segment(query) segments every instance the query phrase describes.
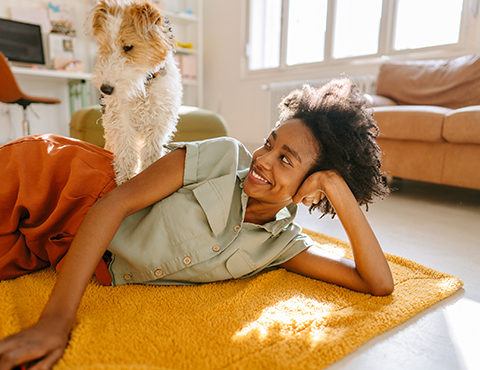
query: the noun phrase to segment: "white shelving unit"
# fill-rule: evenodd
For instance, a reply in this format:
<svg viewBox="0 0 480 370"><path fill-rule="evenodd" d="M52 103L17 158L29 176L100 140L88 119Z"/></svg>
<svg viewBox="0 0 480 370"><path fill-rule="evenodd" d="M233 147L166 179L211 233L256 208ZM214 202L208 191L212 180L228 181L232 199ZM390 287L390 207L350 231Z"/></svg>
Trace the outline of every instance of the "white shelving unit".
<svg viewBox="0 0 480 370"><path fill-rule="evenodd" d="M155 1L160 8L165 8L161 11L170 21L175 38L181 45L192 46L190 47L177 47L176 57L179 61L179 65L182 71L182 79L184 87L183 105L193 105L191 106L203 107L203 33L202 0L164 0L162 1Z"/></svg>

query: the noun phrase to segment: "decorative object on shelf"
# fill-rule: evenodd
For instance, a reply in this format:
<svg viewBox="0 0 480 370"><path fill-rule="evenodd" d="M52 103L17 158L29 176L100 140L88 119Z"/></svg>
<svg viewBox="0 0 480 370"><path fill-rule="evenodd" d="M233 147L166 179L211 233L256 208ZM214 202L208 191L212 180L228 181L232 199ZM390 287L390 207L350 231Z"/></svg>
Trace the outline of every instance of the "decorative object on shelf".
<svg viewBox="0 0 480 370"><path fill-rule="evenodd" d="M176 54L175 57L181 72L182 77L182 81L185 83L197 82L198 78L197 77L197 60L196 56L192 55L188 55Z"/></svg>
<svg viewBox="0 0 480 370"><path fill-rule="evenodd" d="M193 43L189 42L191 43L183 43L179 41L176 41L176 44L178 48L187 49L192 49L193 51L194 47Z"/></svg>
<svg viewBox="0 0 480 370"><path fill-rule="evenodd" d="M62 2L62 4L49 2L48 7L48 11L51 24L52 28L51 32L53 33L75 37L76 35L76 31L74 28L70 13L67 6Z"/></svg>
<svg viewBox="0 0 480 370"><path fill-rule="evenodd" d="M63 69L67 65L75 61L75 38L65 35L50 33L48 39L49 54L52 65L52 69Z"/></svg>

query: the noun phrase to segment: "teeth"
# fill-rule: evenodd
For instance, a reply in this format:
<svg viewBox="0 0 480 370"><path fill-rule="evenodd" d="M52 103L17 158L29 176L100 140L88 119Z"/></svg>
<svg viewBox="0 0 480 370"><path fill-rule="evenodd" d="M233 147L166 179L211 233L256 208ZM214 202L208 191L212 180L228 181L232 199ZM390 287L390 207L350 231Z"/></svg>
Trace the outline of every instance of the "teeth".
<svg viewBox="0 0 480 370"><path fill-rule="evenodd" d="M264 182L268 182L268 181L259 175L254 171L252 171L252 176L255 178L260 180Z"/></svg>

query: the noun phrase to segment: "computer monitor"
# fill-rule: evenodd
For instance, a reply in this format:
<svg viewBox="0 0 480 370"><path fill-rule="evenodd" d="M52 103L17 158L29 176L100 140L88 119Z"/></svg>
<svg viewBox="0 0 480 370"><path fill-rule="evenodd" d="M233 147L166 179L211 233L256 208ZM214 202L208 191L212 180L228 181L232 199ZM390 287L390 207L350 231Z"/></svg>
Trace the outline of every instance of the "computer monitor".
<svg viewBox="0 0 480 370"><path fill-rule="evenodd" d="M39 25L32 24L5 19L0 18L0 51L7 57L9 61L24 63L45 65L45 60L41 29Z"/></svg>

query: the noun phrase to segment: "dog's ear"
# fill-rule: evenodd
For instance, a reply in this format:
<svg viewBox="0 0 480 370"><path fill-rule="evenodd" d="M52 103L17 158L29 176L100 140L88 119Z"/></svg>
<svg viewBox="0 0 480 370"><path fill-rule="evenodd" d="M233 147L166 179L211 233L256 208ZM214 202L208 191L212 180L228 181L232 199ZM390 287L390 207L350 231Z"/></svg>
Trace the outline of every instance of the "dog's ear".
<svg viewBox="0 0 480 370"><path fill-rule="evenodd" d="M107 14L108 6L105 0L100 0L97 4L92 11L91 16L91 20L90 25L94 35L97 36L99 32L103 29L107 18Z"/></svg>
<svg viewBox="0 0 480 370"><path fill-rule="evenodd" d="M163 23L163 18L158 8L149 2L145 2L145 3L141 5L133 6L131 9L132 18L134 22L134 25L138 33L142 35L145 40L149 38L152 31L153 27L159 26Z"/></svg>

